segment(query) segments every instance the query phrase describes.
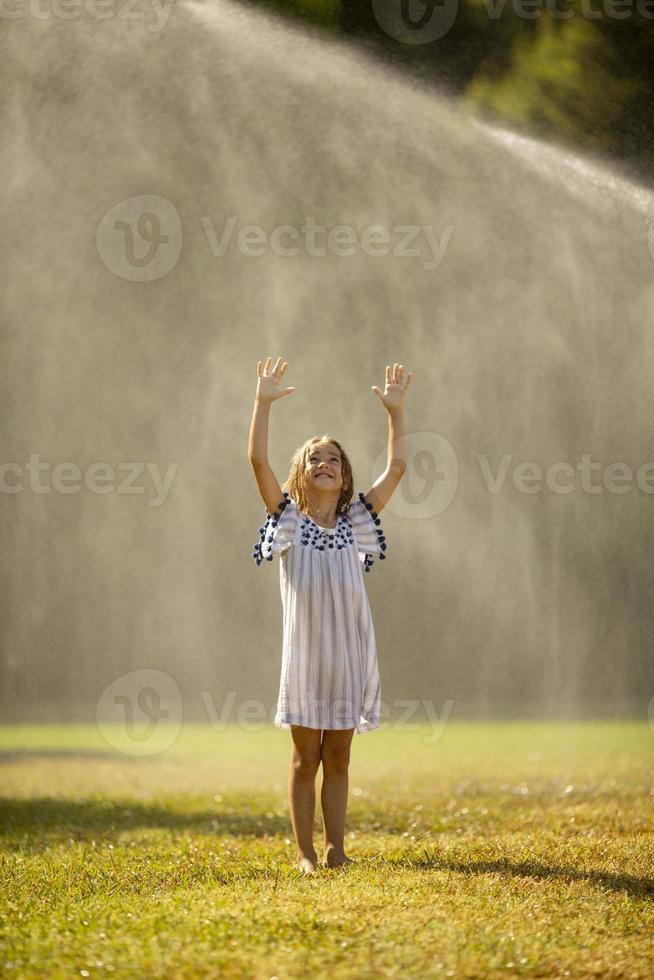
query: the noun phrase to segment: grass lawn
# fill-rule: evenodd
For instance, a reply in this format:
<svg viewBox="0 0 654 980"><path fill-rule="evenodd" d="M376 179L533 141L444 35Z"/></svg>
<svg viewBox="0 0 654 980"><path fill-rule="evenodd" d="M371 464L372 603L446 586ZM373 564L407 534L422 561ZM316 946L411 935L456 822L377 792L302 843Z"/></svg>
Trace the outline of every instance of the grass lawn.
<svg viewBox="0 0 654 980"><path fill-rule="evenodd" d="M293 868L296 854L286 797L291 734L269 726L259 731L185 724L171 746L151 757L129 754L109 744L95 725L0 727L2 818L0 975L4 977L241 977L284 980L291 977L558 977L653 978L654 972L653 734L646 722L537 722L473 723L449 721L436 742L415 731L387 729L353 737L346 847L355 864L305 877ZM320 773L316 785L316 847L321 855Z"/></svg>

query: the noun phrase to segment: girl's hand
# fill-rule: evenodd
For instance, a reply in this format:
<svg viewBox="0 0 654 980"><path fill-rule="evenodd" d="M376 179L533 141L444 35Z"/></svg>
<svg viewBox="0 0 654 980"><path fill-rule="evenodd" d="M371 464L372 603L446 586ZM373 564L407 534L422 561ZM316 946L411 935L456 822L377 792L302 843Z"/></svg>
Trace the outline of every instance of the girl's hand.
<svg viewBox="0 0 654 980"><path fill-rule="evenodd" d="M383 393L377 386L372 386L372 390L377 394L388 411L403 407L405 395L410 385L413 373L409 372L405 380L404 374L403 365L395 363L392 372L390 366L386 366L386 374L385 389Z"/></svg>
<svg viewBox="0 0 654 980"><path fill-rule="evenodd" d="M258 377L256 397L259 401L268 403L296 391L295 387L285 387L280 383L288 365L280 356L278 358L274 368L270 368L272 358L268 357L262 372L262 362L258 360L257 371Z"/></svg>

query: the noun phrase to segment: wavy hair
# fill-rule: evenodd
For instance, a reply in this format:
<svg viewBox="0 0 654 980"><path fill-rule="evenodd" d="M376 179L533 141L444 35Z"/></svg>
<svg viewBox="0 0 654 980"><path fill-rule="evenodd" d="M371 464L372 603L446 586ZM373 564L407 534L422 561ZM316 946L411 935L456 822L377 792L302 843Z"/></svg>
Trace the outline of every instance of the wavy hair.
<svg viewBox="0 0 654 980"><path fill-rule="evenodd" d="M348 455L339 441L328 433L321 436L314 436L310 438L293 453L288 477L282 486L282 490L287 491L295 501L300 511L308 513L308 501L306 493L306 473L308 461L311 451L317 444L331 444L339 449L341 461L342 487L336 509L337 515L345 513L350 505L354 490L354 483L352 467Z"/></svg>

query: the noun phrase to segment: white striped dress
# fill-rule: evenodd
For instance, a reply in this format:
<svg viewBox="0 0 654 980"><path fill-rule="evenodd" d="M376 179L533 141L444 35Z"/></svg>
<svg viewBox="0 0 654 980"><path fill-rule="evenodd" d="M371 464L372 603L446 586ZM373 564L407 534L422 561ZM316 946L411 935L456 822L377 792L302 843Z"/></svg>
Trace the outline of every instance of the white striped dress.
<svg viewBox="0 0 654 980"><path fill-rule="evenodd" d="M292 724L315 729L355 729L355 733L366 733L380 726L380 682L374 629L363 573L369 571L376 557L385 558L386 543L379 518L361 492L344 514L339 515L336 529L323 528L298 509L297 503L284 490L284 499L273 516L268 512L253 554L257 564L280 555L280 587L283 610L283 641L280 686L274 725L288 730Z"/></svg>

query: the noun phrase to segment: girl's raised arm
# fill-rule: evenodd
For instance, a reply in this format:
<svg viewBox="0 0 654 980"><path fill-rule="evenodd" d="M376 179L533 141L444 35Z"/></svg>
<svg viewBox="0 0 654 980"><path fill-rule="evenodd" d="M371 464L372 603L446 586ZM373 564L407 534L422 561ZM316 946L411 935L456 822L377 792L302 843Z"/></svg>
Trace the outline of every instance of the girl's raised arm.
<svg viewBox="0 0 654 980"><path fill-rule="evenodd" d="M272 360L269 356L262 371L262 361L257 364L258 381L248 443L248 455L262 499L269 513L277 511L283 498L283 492L268 460L268 423L271 405L273 401L295 391L295 387L285 387L280 383L288 364L279 356L274 368L270 367Z"/></svg>
<svg viewBox="0 0 654 980"><path fill-rule="evenodd" d="M388 413L388 450L387 465L383 474L378 478L365 496L366 501L370 503L375 512L379 512L387 503L400 481L407 468L405 444L405 413L404 406L405 398L413 377L410 371L405 378L403 365L395 363L392 370L388 364L386 368L386 379L384 393L376 385L371 388L384 405Z"/></svg>

